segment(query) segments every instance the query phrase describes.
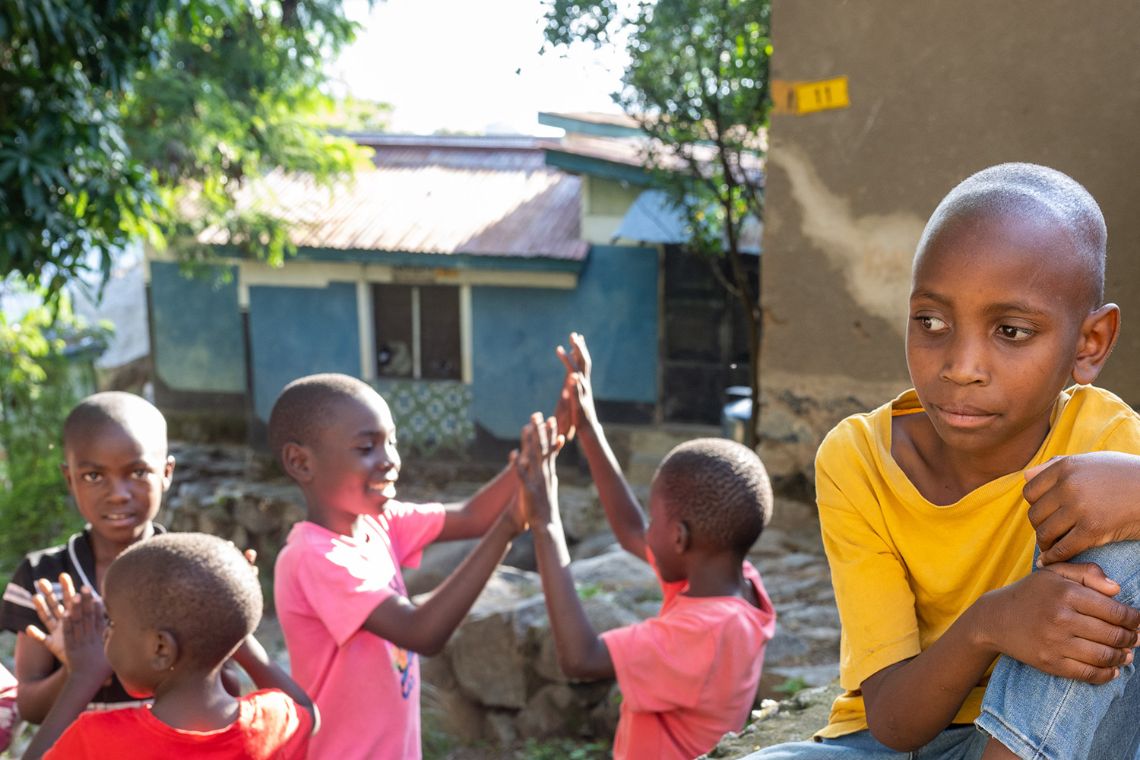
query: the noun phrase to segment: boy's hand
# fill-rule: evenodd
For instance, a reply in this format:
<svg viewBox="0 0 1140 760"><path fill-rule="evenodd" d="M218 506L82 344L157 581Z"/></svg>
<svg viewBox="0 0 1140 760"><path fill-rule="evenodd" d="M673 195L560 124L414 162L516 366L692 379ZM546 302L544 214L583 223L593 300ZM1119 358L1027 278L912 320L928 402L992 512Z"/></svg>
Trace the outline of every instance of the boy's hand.
<svg viewBox="0 0 1140 760"><path fill-rule="evenodd" d="M550 524L557 515L557 477L555 465L555 458L565 439L557 433L557 426L554 418L543 419L541 414L535 412L529 424L523 427L520 438L520 450L515 462L520 481L519 502L532 526Z"/></svg>
<svg viewBox="0 0 1140 760"><path fill-rule="evenodd" d="M1120 541L1140 539L1140 456L1104 451L1055 458L1025 472L1028 482L1022 493L1030 505L1028 517L1036 532L1041 552L1038 562L1040 566L1069 559L1087 549Z"/></svg>
<svg viewBox="0 0 1140 760"><path fill-rule="evenodd" d="M570 334L571 351L567 352L560 344L555 351L568 371L561 393L555 416L558 422L558 430L566 432L566 440L571 440L576 428L584 424L596 424L596 410L592 393L591 376L592 361L583 336L576 332ZM559 416L559 410L569 417L569 422L564 422L563 417Z"/></svg>
<svg viewBox="0 0 1140 760"><path fill-rule="evenodd" d="M74 598L63 621L67 657L71 673L90 677L101 683L111 676L112 669L104 651L103 639L106 620L102 603L95 599L90 587L84 586Z"/></svg>
<svg viewBox="0 0 1140 760"><path fill-rule="evenodd" d="M1110 598L1121 590L1117 584L1106 577L1097 565L1089 563L1076 564L1056 563L1017 582L986 595L997 601L999 611L993 620L993 638L999 651L1048 674L1097 684L1107 682L1119 674L1119 667L1132 662L1133 649L1139 642L1140 612Z"/></svg>
<svg viewBox="0 0 1140 760"><path fill-rule="evenodd" d="M63 572L59 577L62 599L58 598L50 581L45 578L38 579L35 583L37 591L33 601L37 613L44 627L43 629L30 624L26 629L27 635L43 644L66 669L69 665L66 649L64 621L74 602L78 597L72 580L69 574Z"/></svg>

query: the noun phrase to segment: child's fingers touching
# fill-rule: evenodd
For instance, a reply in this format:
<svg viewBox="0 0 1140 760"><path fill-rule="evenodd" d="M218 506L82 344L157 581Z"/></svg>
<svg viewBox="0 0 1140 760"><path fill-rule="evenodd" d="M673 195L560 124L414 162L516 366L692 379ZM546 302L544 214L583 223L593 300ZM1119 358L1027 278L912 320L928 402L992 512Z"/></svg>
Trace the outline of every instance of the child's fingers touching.
<svg viewBox="0 0 1140 760"><path fill-rule="evenodd" d="M38 627L30 624L25 629L24 633L31 638L46 646L48 641L48 634Z"/></svg>

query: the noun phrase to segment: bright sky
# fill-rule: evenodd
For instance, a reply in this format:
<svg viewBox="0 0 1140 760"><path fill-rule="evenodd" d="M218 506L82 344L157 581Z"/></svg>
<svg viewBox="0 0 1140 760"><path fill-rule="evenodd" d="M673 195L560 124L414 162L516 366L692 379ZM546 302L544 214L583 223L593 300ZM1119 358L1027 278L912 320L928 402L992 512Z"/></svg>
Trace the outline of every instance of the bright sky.
<svg viewBox="0 0 1140 760"><path fill-rule="evenodd" d="M538 111L619 111L608 96L619 87L625 54L580 45L566 56L558 51L541 56L543 0L384 0L369 11L366 0L345 0L349 16L364 25L356 41L329 70L339 87L356 97L387 102L395 107L391 125L394 132L430 133L438 129L502 133L547 134L558 133L537 124Z"/></svg>

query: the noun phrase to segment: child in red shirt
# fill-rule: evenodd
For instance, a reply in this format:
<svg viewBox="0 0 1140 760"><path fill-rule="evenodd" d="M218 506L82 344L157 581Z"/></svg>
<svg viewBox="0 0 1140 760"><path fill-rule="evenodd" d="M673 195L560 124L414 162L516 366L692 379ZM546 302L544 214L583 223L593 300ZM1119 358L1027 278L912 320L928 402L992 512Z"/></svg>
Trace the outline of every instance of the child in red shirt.
<svg viewBox="0 0 1140 760"><path fill-rule="evenodd" d="M260 659L247 652L262 611L261 587L247 560L231 543L200 533L165 534L130 546L112 563L104 579L103 605L96 600L89 586L65 600L63 627L69 673L62 690L24 757L70 758L129 757L144 760L184 756L228 758L304 758L318 719L311 700L277 668L250 665ZM84 711L91 694L109 677L112 669L132 697L154 697L153 705L107 711ZM238 699L223 686L221 669L232 655L261 689ZM58 604L49 590L47 605Z"/></svg>
<svg viewBox="0 0 1140 760"><path fill-rule="evenodd" d="M766 644L774 633L775 613L757 571L744 557L771 516L772 494L764 466L750 449L724 439L700 439L677 446L660 465L651 486L648 525L606 441L595 412L590 385L590 360L583 337L571 334L572 356L558 348L568 372L560 407L565 425L577 428L609 522L623 548L650 563L661 581L664 600L658 617L597 635L586 617L575 590L559 516L554 458L562 442L555 421L536 414L523 432L519 458L520 494L530 524L560 666L570 678L596 679L616 677L623 698L613 757L691 758L709 751L726 732L742 728L754 701Z"/></svg>

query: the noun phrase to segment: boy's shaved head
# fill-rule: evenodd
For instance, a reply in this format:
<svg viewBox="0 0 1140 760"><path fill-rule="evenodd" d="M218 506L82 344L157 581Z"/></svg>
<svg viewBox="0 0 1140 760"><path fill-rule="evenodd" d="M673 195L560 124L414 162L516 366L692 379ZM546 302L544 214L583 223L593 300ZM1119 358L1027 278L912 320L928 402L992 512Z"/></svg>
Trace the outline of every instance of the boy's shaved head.
<svg viewBox="0 0 1140 760"><path fill-rule="evenodd" d="M202 533L169 533L139 542L125 549L108 569L104 583L107 593L129 605L128 611L142 628L168 631L173 635L182 654L200 667L213 667L229 656L245 637L255 629L262 615L263 603L262 591L254 570L236 546L222 539ZM125 611L111 608L112 619Z"/></svg>
<svg viewBox="0 0 1140 760"><path fill-rule="evenodd" d="M1081 258L1086 279L1083 300L1090 312L1103 303L1107 232L1102 212L1096 201L1082 185L1063 173L1043 166L1025 163L1005 163L985 169L969 177L954 188L938 205L927 224L918 246L914 265L916 269L932 241L947 229L976 220L1017 218L1052 224L1062 229Z"/></svg>
<svg viewBox="0 0 1140 760"><path fill-rule="evenodd" d="M290 442L310 446L323 427L332 417L332 407L345 399L360 399L370 395L379 396L372 387L357 378L333 372L302 377L290 383L284 388L273 406L268 423L269 444L274 455L279 461L285 444Z"/></svg>
<svg viewBox="0 0 1140 760"><path fill-rule="evenodd" d="M665 501L670 514L686 522L695 540L713 547L732 550L743 556L758 538L772 514L773 496L768 476L758 456L750 449L738 443L724 439L706 438L686 442L674 448L660 464L654 477L653 486Z"/></svg>
<svg viewBox="0 0 1140 760"><path fill-rule="evenodd" d="M63 425L63 443L66 450L72 442L103 429L107 425L115 425L129 432L148 449L159 453L165 458L167 447L167 428L165 419L159 410L146 400L134 394L116 391L95 393L80 401L70 412Z"/></svg>

